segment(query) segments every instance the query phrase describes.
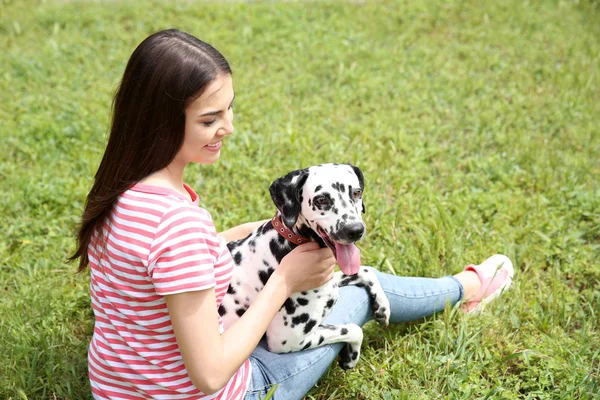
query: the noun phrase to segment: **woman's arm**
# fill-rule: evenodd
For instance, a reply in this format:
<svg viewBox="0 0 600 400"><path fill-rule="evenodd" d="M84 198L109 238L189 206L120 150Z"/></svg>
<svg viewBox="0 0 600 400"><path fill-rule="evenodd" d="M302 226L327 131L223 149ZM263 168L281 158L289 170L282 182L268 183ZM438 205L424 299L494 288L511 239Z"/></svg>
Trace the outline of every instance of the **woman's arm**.
<svg viewBox="0 0 600 400"><path fill-rule="evenodd" d="M322 285L333 277L335 261L329 249L319 249L317 243L309 243L298 247L284 258L265 286L242 317L221 335L219 333L218 314L214 289L169 295L165 297L174 332L187 370L191 380L198 389L207 394L215 393L222 388L250 355L262 337L271 321L291 293L310 289ZM304 268L297 268L300 264Z"/></svg>
<svg viewBox="0 0 600 400"><path fill-rule="evenodd" d="M217 235L224 237L226 240L228 242L245 238L254 230L269 220L261 220L263 221L251 222L242 224L219 233Z"/></svg>

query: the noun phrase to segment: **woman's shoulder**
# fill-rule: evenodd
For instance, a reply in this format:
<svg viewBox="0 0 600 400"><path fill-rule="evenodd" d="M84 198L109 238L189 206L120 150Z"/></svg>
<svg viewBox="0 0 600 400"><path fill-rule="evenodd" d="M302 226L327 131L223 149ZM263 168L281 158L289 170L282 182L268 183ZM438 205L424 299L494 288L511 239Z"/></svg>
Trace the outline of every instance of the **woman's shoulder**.
<svg viewBox="0 0 600 400"><path fill-rule="evenodd" d="M169 218L176 216L198 219L202 222L212 225L212 218L209 212L205 209L199 206L198 196L189 186L185 185L189 197L171 188L154 185L138 183L130 188L121 195L120 202L130 207L139 207L144 208L147 213L152 214L162 219Z"/></svg>

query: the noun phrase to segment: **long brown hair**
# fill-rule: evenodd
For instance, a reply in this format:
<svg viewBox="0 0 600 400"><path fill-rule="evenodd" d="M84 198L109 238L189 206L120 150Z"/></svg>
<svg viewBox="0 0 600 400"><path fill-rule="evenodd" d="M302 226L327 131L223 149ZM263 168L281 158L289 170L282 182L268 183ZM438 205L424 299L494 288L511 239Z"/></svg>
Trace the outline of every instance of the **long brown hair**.
<svg viewBox="0 0 600 400"><path fill-rule="evenodd" d="M154 33L139 44L131 56L125 69L123 77L113 100L111 129L106 149L95 177L94 184L88 195L77 237L77 249L68 261L79 259L78 273L83 271L89 263L88 247L95 230L100 228L110 213L115 202L120 195L136 183L154 172L164 168L170 164L183 144L185 128L185 107L202 94L203 90L220 74L231 74L231 69L225 58L210 45L186 33L173 29Z"/></svg>

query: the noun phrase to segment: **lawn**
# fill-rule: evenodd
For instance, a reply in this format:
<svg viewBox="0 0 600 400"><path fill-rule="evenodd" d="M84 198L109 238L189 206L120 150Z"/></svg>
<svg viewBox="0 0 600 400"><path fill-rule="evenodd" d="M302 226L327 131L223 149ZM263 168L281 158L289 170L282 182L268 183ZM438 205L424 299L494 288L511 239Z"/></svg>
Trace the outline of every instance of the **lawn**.
<svg viewBox="0 0 600 400"><path fill-rule="evenodd" d="M78 1L34 1L0 0L0 210L0 399L90 399L86 355L93 327L88 274L75 275L75 266L64 261L74 249L74 234L105 145L112 96L131 52L149 33L173 26L196 35L221 50L233 66L236 95L236 133L226 143L218 165L190 167L186 177L221 230L246 221L270 218L274 209L267 191L271 181L291 170L325 162L352 162L364 171L367 235L361 246L363 262L395 275L436 276L452 274L497 252L512 258L517 273L512 290L480 317L470 318L454 310L411 324L386 328L368 324L362 361L350 372L333 365L307 399L591 399L600 396L600 39L600 3L593 1L350 1L346 2Z"/></svg>

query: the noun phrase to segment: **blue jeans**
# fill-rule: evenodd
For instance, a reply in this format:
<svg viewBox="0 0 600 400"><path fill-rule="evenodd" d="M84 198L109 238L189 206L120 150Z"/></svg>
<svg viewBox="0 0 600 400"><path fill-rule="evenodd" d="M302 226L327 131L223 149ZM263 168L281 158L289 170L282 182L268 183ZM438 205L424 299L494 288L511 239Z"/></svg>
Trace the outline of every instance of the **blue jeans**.
<svg viewBox="0 0 600 400"><path fill-rule="evenodd" d="M252 368L251 383L244 400L256 400L264 398L273 385L278 385L273 397L274 400L300 400L315 384L335 359L344 344L337 343L298 352L279 354L269 352L263 339L250 356ZM390 302L391 310L390 323L401 323L417 320L443 310L447 304L453 305L463 298L463 287L455 277L429 278L401 277L381 273L373 268L381 285ZM350 286L341 288L338 302L324 322L328 324L342 324L353 323L362 326L372 319L369 295L363 288Z"/></svg>

